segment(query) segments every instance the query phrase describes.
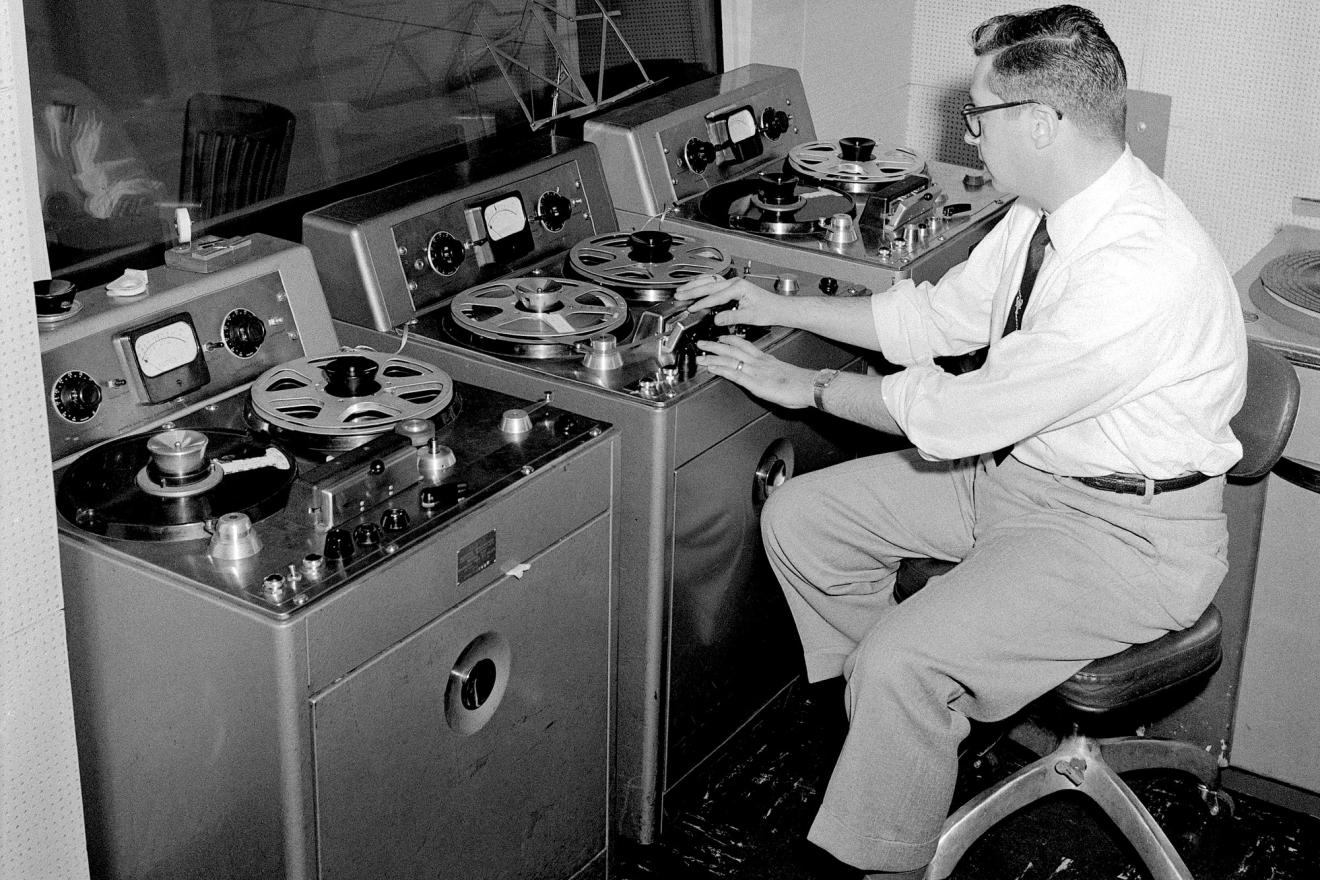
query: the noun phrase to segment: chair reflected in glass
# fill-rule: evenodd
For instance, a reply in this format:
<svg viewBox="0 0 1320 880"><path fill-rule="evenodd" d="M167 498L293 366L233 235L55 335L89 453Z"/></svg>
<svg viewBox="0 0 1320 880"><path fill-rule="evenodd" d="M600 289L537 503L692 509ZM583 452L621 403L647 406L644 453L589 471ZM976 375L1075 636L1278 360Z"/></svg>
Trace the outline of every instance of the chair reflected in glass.
<svg viewBox="0 0 1320 880"><path fill-rule="evenodd" d="M295 124L295 116L286 108L263 101L215 94L198 93L191 96L187 104L180 176L180 203L191 210L194 220L202 220L232 213L252 204L283 195L287 178Z"/></svg>

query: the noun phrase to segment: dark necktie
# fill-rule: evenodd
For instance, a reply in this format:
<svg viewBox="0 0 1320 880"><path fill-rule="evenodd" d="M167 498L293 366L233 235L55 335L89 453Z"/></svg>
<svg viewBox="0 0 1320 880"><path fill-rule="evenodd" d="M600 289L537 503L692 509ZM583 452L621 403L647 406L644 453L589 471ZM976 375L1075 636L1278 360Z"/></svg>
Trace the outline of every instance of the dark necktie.
<svg viewBox="0 0 1320 880"><path fill-rule="evenodd" d="M1044 259L1046 246L1050 243L1045 218L1043 214L1029 242L1027 257L1018 291L1010 307L1002 336L1021 328L1021 321L1027 302ZM938 356L933 359L935 363L947 372L957 375L976 370L983 366L988 352L988 345L961 355Z"/></svg>
<svg viewBox="0 0 1320 880"><path fill-rule="evenodd" d="M1021 328L1022 317L1045 256L1045 251L1050 242L1046 224L1046 217L1042 215L1029 243L1027 257L1018 291L1009 311L1002 336L1007 335Z"/></svg>
<svg viewBox="0 0 1320 880"><path fill-rule="evenodd" d="M1002 336L1005 336L1021 328L1022 318L1044 258L1046 248L1050 241L1046 225L1046 218L1042 215L1029 243L1027 257L1018 291L1010 307ZM1013 443L995 451L993 455L996 465L1001 465L1012 449Z"/></svg>

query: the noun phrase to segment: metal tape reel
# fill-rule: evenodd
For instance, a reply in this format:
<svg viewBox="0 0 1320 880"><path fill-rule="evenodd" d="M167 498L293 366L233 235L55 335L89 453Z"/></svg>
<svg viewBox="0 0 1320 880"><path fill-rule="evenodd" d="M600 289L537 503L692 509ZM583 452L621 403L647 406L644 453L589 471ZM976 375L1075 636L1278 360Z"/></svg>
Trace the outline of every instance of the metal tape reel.
<svg viewBox="0 0 1320 880"><path fill-rule="evenodd" d="M653 262L638 256L632 232L616 232L593 237L579 242L570 249L569 258L571 268L583 277L601 284L623 289L626 294L634 290L671 290L698 276L726 274L732 267L732 259L720 249L685 235L667 233L668 245L663 261Z"/></svg>
<svg viewBox="0 0 1320 880"><path fill-rule="evenodd" d="M913 151L901 148L895 148L864 161L856 161L843 158L840 144L816 141L793 147L789 153L789 165L797 173L822 182L859 187L877 187L927 173L925 161Z"/></svg>
<svg viewBox="0 0 1320 880"><path fill-rule="evenodd" d="M406 356L363 350L297 359L267 370L254 381L250 391L250 406L254 415L266 422L272 432L284 432L317 438L342 440L352 446L393 429L399 423L408 419L428 419L442 412L453 400L453 382L447 373L435 366ZM341 358L361 358L375 364L373 391L347 396L330 393L327 366Z"/></svg>
<svg viewBox="0 0 1320 880"><path fill-rule="evenodd" d="M592 283L563 278L537 277L521 277L500 280L472 287L455 296L450 304L450 316L456 328L468 336L500 343L528 343L547 342L569 344L620 328L628 318L627 304L619 294Z"/></svg>

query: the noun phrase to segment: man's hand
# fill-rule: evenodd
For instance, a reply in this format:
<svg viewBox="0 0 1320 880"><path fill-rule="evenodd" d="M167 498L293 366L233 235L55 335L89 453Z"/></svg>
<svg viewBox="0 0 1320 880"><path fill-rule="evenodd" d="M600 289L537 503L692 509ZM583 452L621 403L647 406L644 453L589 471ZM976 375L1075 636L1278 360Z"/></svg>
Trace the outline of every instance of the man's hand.
<svg viewBox="0 0 1320 880"><path fill-rule="evenodd" d="M714 316L716 326L744 325L759 326L786 325L783 306L785 297L768 292L741 278L728 279L711 275L696 278L678 287L675 292L675 299L682 301L694 301L690 306L691 310L711 309L734 302L734 307L716 312Z"/></svg>
<svg viewBox="0 0 1320 880"><path fill-rule="evenodd" d="M724 336L718 341L697 341L698 347L708 353L697 357L697 363L716 375L729 379L765 401L789 408L803 408L813 405L813 382L816 371L787 364L761 351L745 339L734 336Z"/></svg>

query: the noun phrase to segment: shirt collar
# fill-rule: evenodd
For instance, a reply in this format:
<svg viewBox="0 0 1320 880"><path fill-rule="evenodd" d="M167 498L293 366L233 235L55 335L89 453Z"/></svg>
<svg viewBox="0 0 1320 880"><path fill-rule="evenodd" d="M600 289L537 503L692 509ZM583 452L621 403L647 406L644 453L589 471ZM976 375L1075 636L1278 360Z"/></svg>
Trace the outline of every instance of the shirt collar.
<svg viewBox="0 0 1320 880"><path fill-rule="evenodd" d="M1083 239L1109 210L1137 176L1139 162L1126 144L1123 152L1103 174L1048 215L1048 227L1051 243L1056 252L1066 252L1073 243Z"/></svg>

